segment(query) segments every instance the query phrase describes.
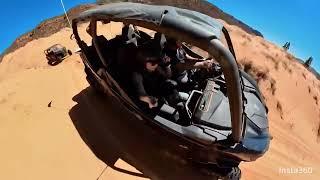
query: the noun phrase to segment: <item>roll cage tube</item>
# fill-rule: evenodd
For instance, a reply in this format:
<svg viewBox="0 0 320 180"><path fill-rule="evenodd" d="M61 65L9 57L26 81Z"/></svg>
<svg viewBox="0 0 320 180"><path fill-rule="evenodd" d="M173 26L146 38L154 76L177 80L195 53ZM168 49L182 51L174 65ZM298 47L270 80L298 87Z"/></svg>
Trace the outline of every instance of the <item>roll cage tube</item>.
<svg viewBox="0 0 320 180"><path fill-rule="evenodd" d="M224 27L223 26L222 31L223 33L227 42L228 46L228 47L230 51L233 55L236 61L236 58L237 60L235 53L231 39L229 34L226 28Z"/></svg>
<svg viewBox="0 0 320 180"><path fill-rule="evenodd" d="M109 16L100 15L96 15L88 16L84 19L81 18L73 20L73 31L80 48L84 47L83 40L82 42L77 31L77 25L76 25L78 21L83 21L86 19L91 19L96 18L100 20L103 19L110 21L121 22L134 25L139 26L174 37L181 40L185 41L187 43L195 45L204 50L208 52L218 61L222 68L226 79L227 94L229 101L231 119L232 127L232 140L236 143L241 142L243 135L243 129L244 125L243 118L243 96L241 88L241 84L240 73L235 58L234 54L220 42L220 40L215 37L205 38L201 36L197 36L197 31L204 31L200 29L195 29L191 32L184 31L184 26L188 26L187 22L182 22L178 25L175 23L176 19L172 17L164 18L161 24L157 24L153 22L144 21L129 19L113 18ZM229 49L232 51L234 49Z"/></svg>
<svg viewBox="0 0 320 180"><path fill-rule="evenodd" d="M218 39L212 39L209 46L208 51L218 61L222 68L224 73L225 79L226 77L227 95L229 100L231 120L232 126L232 137L235 142L240 142L242 139L244 122L243 121L243 101L242 96L243 96L241 87L240 76L237 64L233 54L226 48L224 46Z"/></svg>
<svg viewBox="0 0 320 180"><path fill-rule="evenodd" d="M242 118L241 116L242 121L242 137L243 137L245 132L243 130L245 128L246 124L245 120L244 122L244 117L246 113L245 113L244 109L245 109L244 101L246 101L246 99L244 95L244 83L242 75L241 70L237 70L239 71L239 77L241 85L242 105ZM223 26L222 31L224 35L228 45L229 50L232 54L237 64L237 58L234 49L233 44L231 38L227 29ZM250 77L248 80L253 84L256 84L250 80ZM256 85L255 87L258 89Z"/></svg>
<svg viewBox="0 0 320 180"><path fill-rule="evenodd" d="M108 65L106 60L102 54L100 45L99 44L97 37L97 33L96 28L97 30L97 19L93 18L92 18L89 25L90 25L91 33L93 40L93 45L95 48L98 55L100 59L100 60L105 67L109 66Z"/></svg>

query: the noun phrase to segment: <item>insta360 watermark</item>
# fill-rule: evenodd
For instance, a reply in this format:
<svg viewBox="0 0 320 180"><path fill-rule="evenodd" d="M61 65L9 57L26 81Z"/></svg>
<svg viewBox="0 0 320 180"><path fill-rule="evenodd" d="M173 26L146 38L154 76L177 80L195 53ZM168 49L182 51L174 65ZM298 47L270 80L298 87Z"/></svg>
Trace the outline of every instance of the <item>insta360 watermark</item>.
<svg viewBox="0 0 320 180"><path fill-rule="evenodd" d="M283 168L285 167L280 167L279 169L279 173L282 174L312 174L313 170L312 167L289 167Z"/></svg>

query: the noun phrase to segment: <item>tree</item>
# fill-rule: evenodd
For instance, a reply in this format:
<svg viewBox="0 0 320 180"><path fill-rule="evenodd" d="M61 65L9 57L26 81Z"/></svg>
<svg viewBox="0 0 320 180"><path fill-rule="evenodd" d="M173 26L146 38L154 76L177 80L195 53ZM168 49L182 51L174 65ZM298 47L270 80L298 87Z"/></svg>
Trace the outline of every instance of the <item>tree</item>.
<svg viewBox="0 0 320 180"><path fill-rule="evenodd" d="M289 50L290 46L290 42L286 42L284 46L283 47L285 51Z"/></svg>
<svg viewBox="0 0 320 180"><path fill-rule="evenodd" d="M313 60L313 59L314 58L310 57L305 61L304 66L305 66L309 68L310 67Z"/></svg>

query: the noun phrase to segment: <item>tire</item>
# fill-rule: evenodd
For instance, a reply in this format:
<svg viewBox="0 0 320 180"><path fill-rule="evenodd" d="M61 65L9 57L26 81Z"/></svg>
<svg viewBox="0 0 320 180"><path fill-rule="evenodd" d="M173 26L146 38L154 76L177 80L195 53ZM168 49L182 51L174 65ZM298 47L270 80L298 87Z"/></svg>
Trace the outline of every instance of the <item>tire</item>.
<svg viewBox="0 0 320 180"><path fill-rule="evenodd" d="M225 175L221 176L221 179L224 180L240 180L241 176L241 169L238 167L232 167Z"/></svg>
<svg viewBox="0 0 320 180"><path fill-rule="evenodd" d="M230 167L221 167L215 164L208 164L196 162L195 163L193 160L192 165L197 168L202 172L207 175L214 177L214 179L225 180L239 180L241 177L241 170L238 166Z"/></svg>

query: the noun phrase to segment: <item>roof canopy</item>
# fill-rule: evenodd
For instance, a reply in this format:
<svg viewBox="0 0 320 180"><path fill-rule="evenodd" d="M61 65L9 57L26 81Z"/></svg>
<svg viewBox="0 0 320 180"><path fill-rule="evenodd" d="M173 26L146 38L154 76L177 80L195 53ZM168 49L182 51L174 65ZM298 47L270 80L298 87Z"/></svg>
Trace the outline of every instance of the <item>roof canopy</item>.
<svg viewBox="0 0 320 180"><path fill-rule="evenodd" d="M151 23L156 26L153 28L159 28L159 31L163 26L166 29L173 29L177 31L182 31L187 34L196 36L207 39L217 38L220 39L221 31L223 27L222 23L211 17L195 11L168 6L156 5L151 5L135 3L114 3L100 6L96 7L98 8L91 9L80 14L74 21L86 20L93 17L104 19L108 19L112 21L122 21L146 23Z"/></svg>

